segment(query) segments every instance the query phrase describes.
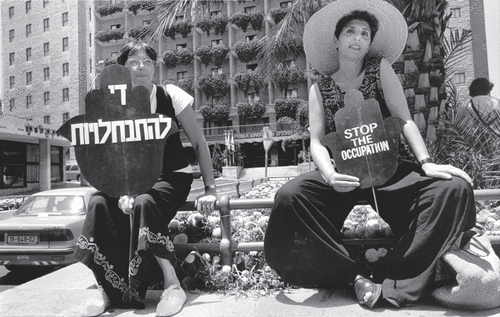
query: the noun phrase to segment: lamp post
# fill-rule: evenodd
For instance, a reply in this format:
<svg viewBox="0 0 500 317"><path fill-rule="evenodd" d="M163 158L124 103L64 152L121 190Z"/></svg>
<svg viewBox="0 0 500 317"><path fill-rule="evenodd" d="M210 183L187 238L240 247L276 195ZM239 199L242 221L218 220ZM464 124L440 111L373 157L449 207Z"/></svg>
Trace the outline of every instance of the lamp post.
<svg viewBox="0 0 500 317"><path fill-rule="evenodd" d="M267 178L268 158L268 151L272 145L274 141L272 138L273 134L273 132L268 128L270 127L266 126L263 129L263 144L265 151L265 178Z"/></svg>

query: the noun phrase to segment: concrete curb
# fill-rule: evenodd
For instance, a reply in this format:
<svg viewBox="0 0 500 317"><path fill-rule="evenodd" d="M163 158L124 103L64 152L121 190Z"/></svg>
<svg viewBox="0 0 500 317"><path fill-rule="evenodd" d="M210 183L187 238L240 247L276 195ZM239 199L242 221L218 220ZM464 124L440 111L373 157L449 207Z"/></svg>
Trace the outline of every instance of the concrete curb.
<svg viewBox="0 0 500 317"><path fill-rule="evenodd" d="M500 316L500 308L484 311L461 311L444 308L430 303L415 304L402 309L396 309L385 303L380 304L374 310L369 310L357 304L352 292L344 290L331 291L322 289L302 289L285 291L268 296L253 297L250 292L248 297L237 297L233 294L228 295L205 293L187 293L188 297L182 311L174 316L181 317L203 316L208 317L283 316L346 316L379 316L398 317L403 315L408 317L435 316ZM56 317L67 317L80 316L80 311L87 301L97 292L94 278L92 272L81 263L76 263L24 284L0 293L0 316L17 317L45 316ZM140 310L125 310L111 307L101 316L117 316L124 317L139 316L153 317L162 291L148 291L146 299L146 309Z"/></svg>

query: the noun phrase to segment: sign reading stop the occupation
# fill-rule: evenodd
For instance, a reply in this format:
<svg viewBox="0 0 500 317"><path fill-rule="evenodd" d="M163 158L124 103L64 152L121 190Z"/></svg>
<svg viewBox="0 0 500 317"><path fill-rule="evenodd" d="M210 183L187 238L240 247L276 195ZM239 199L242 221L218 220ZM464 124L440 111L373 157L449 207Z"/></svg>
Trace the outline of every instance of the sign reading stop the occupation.
<svg viewBox="0 0 500 317"><path fill-rule="evenodd" d="M335 115L336 132L332 132L325 136L324 144L331 150L336 167L340 173L355 176L360 179L361 188L375 187L384 184L396 171L398 160L398 151L400 134L403 121L395 117L391 117L384 120L381 113L378 102L374 99L364 100L362 94L357 90L351 90L346 95L344 101L345 107L339 110Z"/></svg>
<svg viewBox="0 0 500 317"><path fill-rule="evenodd" d="M172 119L158 114L151 114L150 101L150 92L146 87L138 86L132 89L132 85L130 72L126 67L119 65L110 65L103 70L100 76L100 89L91 91L87 95L85 101L85 114L76 116L63 124L57 132L68 139L75 148L75 156L84 177L90 184L99 190L111 196L134 195L146 192L153 186L161 173L165 141L171 135L179 131Z"/></svg>

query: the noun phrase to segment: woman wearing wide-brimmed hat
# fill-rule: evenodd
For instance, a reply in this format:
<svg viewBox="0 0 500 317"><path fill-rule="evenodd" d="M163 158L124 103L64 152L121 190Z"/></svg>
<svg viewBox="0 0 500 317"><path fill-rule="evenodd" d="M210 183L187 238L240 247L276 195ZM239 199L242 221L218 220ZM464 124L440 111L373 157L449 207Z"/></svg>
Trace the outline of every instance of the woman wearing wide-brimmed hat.
<svg viewBox="0 0 500 317"><path fill-rule="evenodd" d="M303 38L307 60L316 69L327 75L311 87L309 101L311 151L317 170L301 175L284 185L277 194L265 238L265 254L267 262L289 283L300 286L323 286L346 282L353 283L358 302L371 308L381 297L399 308L404 302L418 300L431 290L434 280L435 267L439 258L453 243L460 233L475 226L475 210L471 178L461 170L449 165L437 165L430 157L417 127L411 118L402 87L391 66L403 51L407 37L407 26L400 12L393 6L382 0L339 0L323 8L312 16L306 25ZM375 207L371 188L361 189L358 177L338 173L332 163L328 150L322 143L326 134L335 131L334 114L344 106L344 94L352 88L361 91L365 100L372 98L377 99L383 117L396 116L405 122L401 132L414 155L400 146L397 170L390 180L374 189L380 215L392 228L399 241L390 252L369 269L353 260L342 244L341 231L345 219L359 199L365 199ZM297 235L303 238L296 241Z"/></svg>

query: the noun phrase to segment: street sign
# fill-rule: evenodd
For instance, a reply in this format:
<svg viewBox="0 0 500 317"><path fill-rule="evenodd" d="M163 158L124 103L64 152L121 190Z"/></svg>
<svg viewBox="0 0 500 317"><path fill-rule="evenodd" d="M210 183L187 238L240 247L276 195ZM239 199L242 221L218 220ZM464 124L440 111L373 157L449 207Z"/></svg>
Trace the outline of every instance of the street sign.
<svg viewBox="0 0 500 317"><path fill-rule="evenodd" d="M270 148L272 145L274 141L275 140L269 139L263 139L263 143L265 151L267 152Z"/></svg>

